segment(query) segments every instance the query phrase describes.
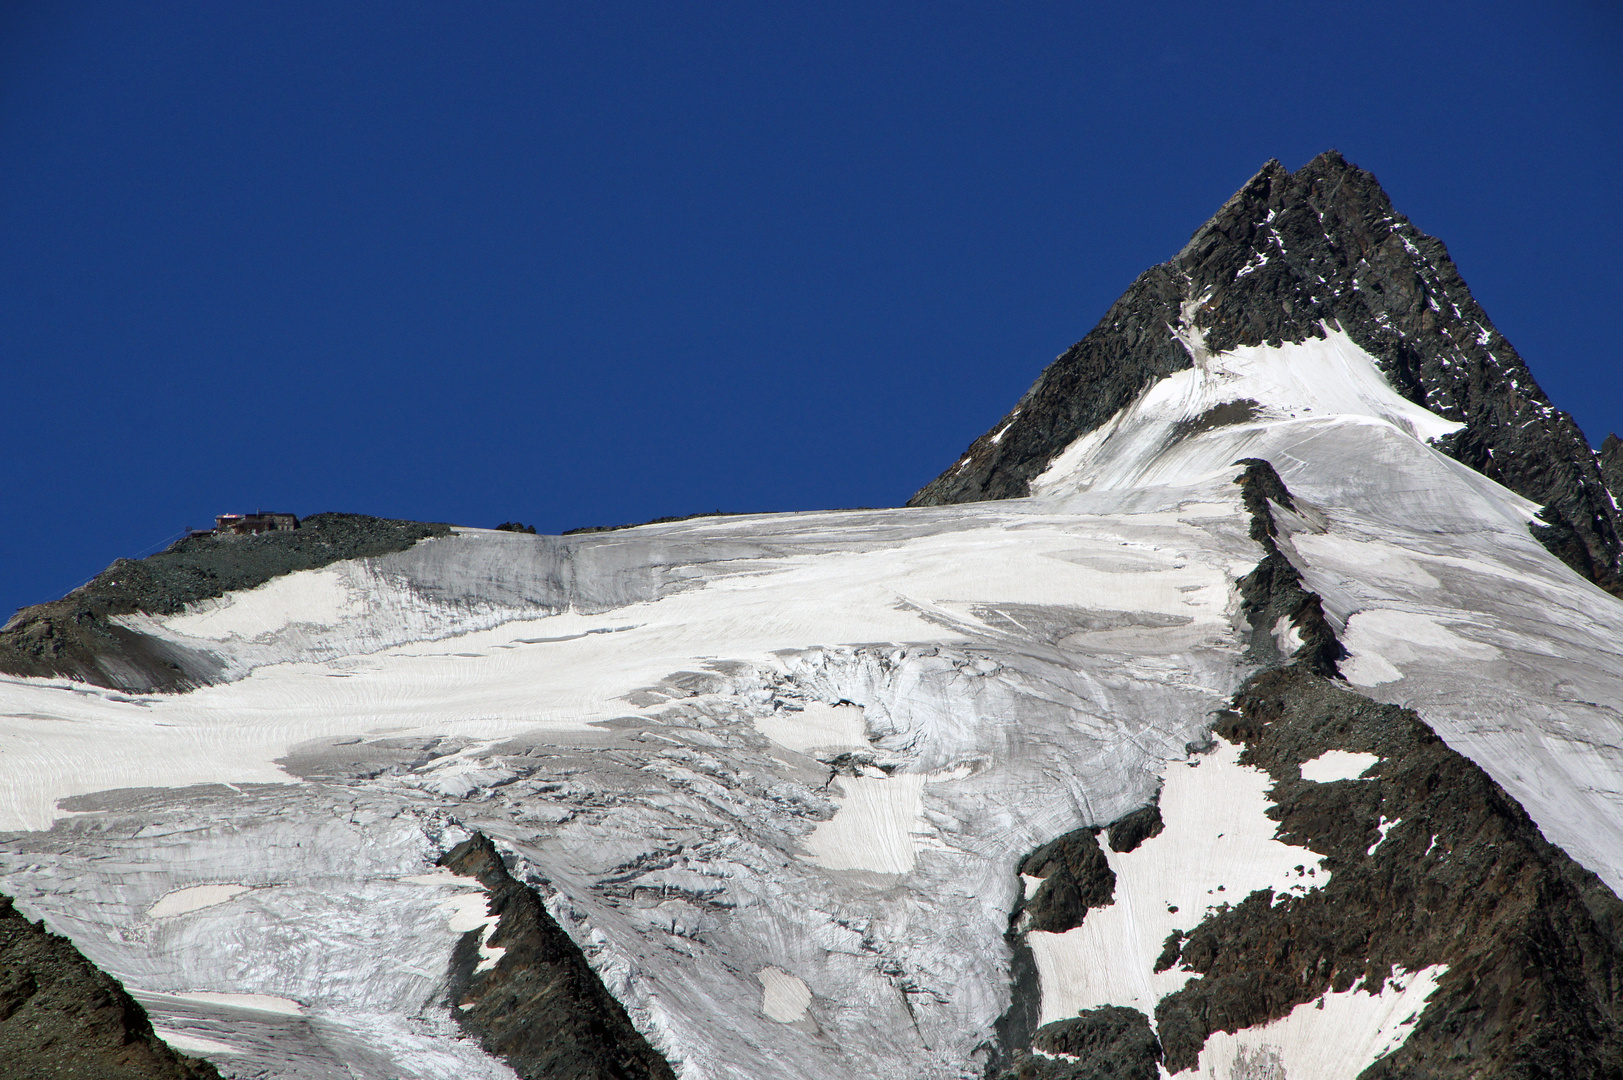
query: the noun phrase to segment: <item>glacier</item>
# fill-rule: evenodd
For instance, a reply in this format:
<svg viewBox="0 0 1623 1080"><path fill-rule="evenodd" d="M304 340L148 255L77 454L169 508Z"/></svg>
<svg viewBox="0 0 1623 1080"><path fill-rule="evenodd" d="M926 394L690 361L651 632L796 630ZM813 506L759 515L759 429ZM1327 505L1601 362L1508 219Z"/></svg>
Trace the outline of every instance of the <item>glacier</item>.
<svg viewBox="0 0 1623 1080"><path fill-rule="evenodd" d="M446 961L458 936L484 918L454 899L480 893L433 867L438 854L476 829L490 836L536 889L655 1047L686 1077L979 1076L1011 992L1007 929L1023 853L1069 829L1112 822L1164 790L1167 816L1226 822L1275 855L1235 853L1170 836L1159 869L1136 875L1118 855L1127 898L1037 952L1045 1020L1095 1002L1148 1007L1188 975L1148 971L1167 931L1166 902L1220 883L1310 888L1288 868L1314 859L1272 839L1263 778L1220 780L1234 749L1190 757L1249 669L1235 583L1258 559L1232 463L1268 459L1301 504L1282 543L1348 642L1347 678L1369 696L1408 705L1519 800L1547 836L1616 890L1623 884L1622 606L1552 557L1526 531L1532 506L1426 444L1449 425L1385 390L1373 361L1333 330L1309 343L1205 355L1064 452L1024 499L939 508L726 517L559 539L462 528L399 553L293 574L168 618L125 617L131 628L220 656L231 679L184 694L129 694L46 678L2 681L5 844L0 886L132 989L176 1047L201 1051L230 1075L511 1076L457 1030L443 997ZM1307 1040L1350 1078L1394 1021L1379 995ZM1108 955L1109 980L1080 987L1059 941L1086 931ZM1214 778L1195 800L1177 795L1183 774ZM1262 403L1212 422L1212 409L1238 400Z"/></svg>

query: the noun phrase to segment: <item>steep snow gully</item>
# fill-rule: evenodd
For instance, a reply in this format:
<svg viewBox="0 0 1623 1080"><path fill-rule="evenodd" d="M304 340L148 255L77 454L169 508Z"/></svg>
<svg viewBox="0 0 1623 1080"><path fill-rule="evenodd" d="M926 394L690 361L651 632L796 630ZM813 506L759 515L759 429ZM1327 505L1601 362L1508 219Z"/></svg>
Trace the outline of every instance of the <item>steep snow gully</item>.
<svg viewBox="0 0 1623 1080"><path fill-rule="evenodd" d="M16 902L0 935L0 1075L312 1077L1050 1078L1623 1078L1623 602L1616 597L1615 441L1595 456L1475 305L1441 247L1395 214L1372 178L1331 154L1292 174L1270 162L1171 263L1153 269L962 459L904 509L700 518L562 538L334 516L303 536L192 540L153 561L117 564L83 592L15 617L0 634L0 888Z"/></svg>

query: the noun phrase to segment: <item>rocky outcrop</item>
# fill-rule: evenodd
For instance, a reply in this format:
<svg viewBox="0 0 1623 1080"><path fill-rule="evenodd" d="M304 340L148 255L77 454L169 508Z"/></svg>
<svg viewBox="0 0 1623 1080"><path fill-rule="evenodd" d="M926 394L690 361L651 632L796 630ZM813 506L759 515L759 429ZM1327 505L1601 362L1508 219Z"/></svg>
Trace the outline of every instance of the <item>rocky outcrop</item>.
<svg viewBox="0 0 1623 1080"><path fill-rule="evenodd" d="M48 1078L64 1080L220 1080L210 1064L175 1052L155 1034L143 1010L116 980L96 968L67 940L24 918L8 897L0 896L0 1080Z"/></svg>
<svg viewBox="0 0 1623 1080"><path fill-rule="evenodd" d="M1164 829L1158 804L1152 802L1103 828L1078 828L1032 851L1018 866L1021 877L1042 879L1030 896L1018 902L1011 917L1010 943L1013 950L1011 1007L999 1024L1002 1066L996 1080L1154 1080L1161 1050L1145 1014L1134 1009L1112 1006L1085 1012L1077 1018L1038 1027L1040 991L1026 935L1034 930L1060 934L1081 925L1088 910L1113 903L1116 880L1097 838L1102 831L1113 852L1129 852Z"/></svg>
<svg viewBox="0 0 1623 1080"><path fill-rule="evenodd" d="M1039 1028L1025 1044L1006 1044L1009 1076L1049 1079L1135 1075L1159 1057L1172 1075L1194 1068L1210 1035L1257 1027L1333 992L1378 991L1394 978L1442 964L1439 984L1401 1046L1362 1072L1360 1080L1411 1078L1623 1078L1623 903L1594 875L1546 840L1519 804L1473 762L1452 750L1413 711L1356 694L1334 675L1341 644L1281 548L1279 513L1302 511L1268 462L1252 459L1238 478L1265 558L1241 586L1255 647L1280 617L1295 617L1303 644L1286 658L1271 646L1251 651L1264 668L1249 678L1214 725L1213 735L1243 747L1239 762L1268 773L1278 840L1320 854L1329 880L1300 896L1258 891L1169 937L1155 970L1179 969L1195 976L1155 1009L1155 1055L1123 1058L1121 1047L1138 1045L1133 1009L1107 1022L1090 1013ZM1087 909L1114 902L1115 878L1089 830L1078 830L1031 853L1020 870L1054 872L1068 904L1048 903L1043 912L1082 908L1073 920L1048 918L1041 930L1081 925ZM1375 762L1357 778L1318 783L1303 777L1303 765L1330 751L1372 755ZM1016 978L1015 999L1034 1015L1028 980ZM1108 827L1113 847L1126 826L1132 816ZM1016 907L1022 929L1037 925ZM1081 890L1067 880L1097 883Z"/></svg>
<svg viewBox="0 0 1623 1080"><path fill-rule="evenodd" d="M1303 588L1301 575L1278 545L1279 528L1272 507L1294 512L1297 505L1270 463L1259 459L1246 459L1235 463L1246 468L1238 479L1245 505L1251 517L1250 537L1264 548L1264 559L1238 583L1242 601L1242 613L1250 627L1248 657L1259 664L1272 665L1282 659L1275 628L1288 625L1302 642L1289 658L1322 675L1335 676L1346 652L1326 618L1318 595Z"/></svg>
<svg viewBox="0 0 1623 1080"><path fill-rule="evenodd" d="M1187 931L1171 964L1200 976L1160 1003L1155 1014L1169 1072L1192 1068L1208 1035L1262 1024L1332 991L1377 990L1393 974L1447 964L1438 987L1403 1046L1362 1073L1362 1080L1408 1077L1623 1077L1623 906L1597 878L1546 841L1520 806L1472 762L1451 750L1411 710L1372 701L1295 664L1259 674L1247 683L1215 734L1245 746L1240 761L1270 774L1279 839L1322 854L1330 881L1305 895L1283 897L1260 891ZM1379 757L1364 779L1317 783L1301 778L1301 765L1331 749Z"/></svg>
<svg viewBox="0 0 1623 1080"><path fill-rule="evenodd" d="M450 965L451 1008L460 1023L488 1052L506 1061L521 1077L584 1080L676 1080L672 1069L632 1024L622 1005L605 989L579 948L550 915L535 892L511 876L489 838L478 833L442 856L440 863L458 874L477 878L489 892L488 910L500 921L485 944L492 952L503 949L492 967L478 971L482 930L470 931L459 945Z"/></svg>
<svg viewBox="0 0 1623 1080"><path fill-rule="evenodd" d="M1608 435L1603 442L1598 455L1598 460L1603 478L1614 499L1614 505L1623 495L1623 466L1623 440L1614 433Z"/></svg>
<svg viewBox="0 0 1623 1080"><path fill-rule="evenodd" d="M1161 1049L1147 1017L1137 1010L1114 1005L1084 1011L1076 1018L1049 1024L1041 1029L1033 1042L1038 1053L1021 1054L1015 1064L1005 1072L1003 1080L1157 1080Z"/></svg>
<svg viewBox="0 0 1623 1080"><path fill-rule="evenodd" d="M111 622L114 616L142 613L161 616L179 613L190 604L258 586L287 573L323 567L339 561L399 552L426 538L449 535L450 526L326 512L304 519L297 530L238 537L191 536L159 553L140 560L119 559L90 582L61 599L19 610L0 630L0 672L22 676L65 677L105 687L134 692L187 690L213 681L221 665L210 656L147 636Z"/></svg>
<svg viewBox="0 0 1623 1080"><path fill-rule="evenodd" d="M1595 457L1572 418L1551 404L1515 350L1476 303L1440 241L1423 234L1395 210L1374 176L1330 151L1293 173L1271 160L1202 227L1174 259L1145 271L1088 335L1049 366L1011 412L971 446L959 462L916 494L909 505L932 505L1024 496L1031 481L1075 438L1101 425L1153 382L1192 363L1173 331L1188 320L1214 354L1240 346L1299 342L1337 325L1377 361L1392 386L1408 399L1465 427L1439 444L1439 449L1545 508L1535 533L1555 553L1599 585L1623 596L1619 565L1620 520Z"/></svg>

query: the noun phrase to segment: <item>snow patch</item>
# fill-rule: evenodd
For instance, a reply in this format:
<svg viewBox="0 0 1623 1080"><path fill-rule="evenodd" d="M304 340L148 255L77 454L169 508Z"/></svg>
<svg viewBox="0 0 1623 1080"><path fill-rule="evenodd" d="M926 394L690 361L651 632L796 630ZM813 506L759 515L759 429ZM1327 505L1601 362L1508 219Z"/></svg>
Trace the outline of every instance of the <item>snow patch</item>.
<svg viewBox="0 0 1623 1080"><path fill-rule="evenodd" d="M1297 650L1301 648L1304 643L1299 631L1288 615L1282 615L1277 619L1273 628L1273 635L1280 653L1286 656L1294 655Z"/></svg>
<svg viewBox="0 0 1623 1080"><path fill-rule="evenodd" d="M1388 820L1384 815L1380 819L1377 827L1379 834L1379 839L1367 849L1366 856L1373 856L1376 851L1384 842L1391 829L1401 823L1401 819Z"/></svg>
<svg viewBox="0 0 1623 1080"><path fill-rule="evenodd" d="M1329 750L1302 764L1300 770L1302 779L1317 783L1324 783L1359 779L1361 774L1380 760L1377 754Z"/></svg>
<svg viewBox="0 0 1623 1080"><path fill-rule="evenodd" d="M169 918L225 903L235 897L252 889L248 886L237 884L207 884L180 889L168 893L148 908L147 915L155 919Z"/></svg>
<svg viewBox="0 0 1623 1080"><path fill-rule="evenodd" d="M499 947L489 947L488 942L500 921L498 916L488 911L488 896L484 891L457 894L442 901L440 905L442 912L446 915L448 928L457 933L466 933L480 929L479 955L480 959L474 970L476 974L493 968L507 949Z"/></svg>
<svg viewBox="0 0 1623 1080"><path fill-rule="evenodd" d="M1233 1033L1217 1032L1208 1037L1194 1075L1200 1080L1352 1080L1377 1061L1401 1047L1414 1028L1448 966L1434 965L1413 973L1396 970L1377 995L1353 988L1341 993L1329 992L1315 1001L1296 1006L1289 1015L1265 1024Z"/></svg>
<svg viewBox="0 0 1623 1080"><path fill-rule="evenodd" d="M173 1049L181 1053L195 1055L238 1054L243 1052L238 1048L219 1041L154 1025L152 1031Z"/></svg>
<svg viewBox="0 0 1623 1080"><path fill-rule="evenodd" d="M1439 650L1459 659L1485 661L1498 659L1502 654L1498 648L1462 637L1436 619L1417 612L1388 609L1371 609L1355 613L1348 620L1342 641L1350 656L1339 667L1350 684L1367 687L1395 681L1405 677L1400 665L1422 661L1435 664Z"/></svg>
<svg viewBox="0 0 1623 1080"><path fill-rule="evenodd" d="M1129 853L1103 852L1116 878L1113 904L1088 911L1081 926L1059 934L1037 931L1027 934L1040 979L1042 1025L1076 1015L1079 1011L1111 1004L1136 1008L1153 1017L1156 1004L1193 977L1187 970L1152 971L1167 937L1176 930L1191 930L1219 905L1236 904L1258 889L1300 895L1329 881L1315 852L1274 840L1277 824L1267 816L1271 778L1261 770L1239 764L1241 746L1219 739L1212 753L1169 765L1164 772L1160 806L1165 829Z"/></svg>
<svg viewBox="0 0 1623 1080"><path fill-rule="evenodd" d="M805 1017L812 999L811 992L803 980L778 967L769 965L756 972L756 976L763 988L761 1010L767 1017L780 1023L792 1023Z"/></svg>

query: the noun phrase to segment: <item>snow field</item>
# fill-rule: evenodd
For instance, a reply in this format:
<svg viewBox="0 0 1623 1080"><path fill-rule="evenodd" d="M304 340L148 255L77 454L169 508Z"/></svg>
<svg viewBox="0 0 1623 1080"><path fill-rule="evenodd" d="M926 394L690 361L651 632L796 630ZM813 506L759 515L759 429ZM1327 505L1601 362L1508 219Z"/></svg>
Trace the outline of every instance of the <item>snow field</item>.
<svg viewBox="0 0 1623 1080"><path fill-rule="evenodd" d="M1129 853L1117 853L1102 845L1116 880L1113 904L1088 911L1080 926L1060 934L1032 930L1027 937L1037 965L1041 991L1040 1023L1048 1024L1106 1004L1136 1008L1153 1018L1158 1001L1181 988L1193 976L1177 968L1157 973L1152 970L1171 932L1194 929L1213 908L1239 902L1258 889L1271 889L1277 894L1302 894L1329 881L1315 852L1275 841L1276 823L1266 816L1271 778L1263 771L1237 763L1242 747L1219 739L1211 753L1166 766L1159 805L1165 829Z"/></svg>
<svg viewBox="0 0 1623 1080"><path fill-rule="evenodd" d="M1350 683L1367 688L1404 678L1401 666L1422 662L1436 662L1439 653L1465 660L1492 661L1502 655L1497 648L1470 640L1454 632L1436 618L1416 612L1388 609L1368 609L1353 614L1348 620L1342 640L1350 655L1341 669Z"/></svg>
<svg viewBox="0 0 1623 1080"><path fill-rule="evenodd" d="M253 589L236 592L195 604L179 615L156 620L166 630L176 635L218 641L234 638L252 640L272 635L295 622L313 627L327 628L364 612L364 599L342 570L320 569L284 575Z"/></svg>
<svg viewBox="0 0 1623 1080"><path fill-rule="evenodd" d="M1548 836L1591 859L1622 854L1617 720L1621 619L1526 536L1526 504L1421 444L1438 420L1367 385L1368 360L1329 340L1288 355L1203 356L1183 387L1155 388L1038 484L1038 499L938 510L726 519L604 535L543 566L543 541L471 532L282 588L187 613L164 632L193 647L210 643L252 677L178 697L134 698L34 680L0 681L0 823L41 828L63 795L130 786L265 781L293 790L275 762L299 742L392 734L466 740L464 754L377 787L454 808L460 819L522 839L558 890L548 906L576 929L605 982L688 1077L800 1080L838 1076L955 1078L1006 1003L1001 941L1018 858L1045 837L1125 813L1160 774L1166 831L1127 855L1105 852L1118 878L1116 901L1065 935L1032 934L1047 1021L1107 1001L1152 1009L1189 974L1150 972L1167 934L1260 887L1303 893L1325 876L1314 854L1273 841L1262 774L1240 767L1226 744L1186 765L1180 749L1239 679L1232 585L1258 558L1231 482L1235 457L1264 456L1329 523L1284 521L1286 547L1355 649L1349 672L1422 713L1525 802ZM415 1002L440 977L458 926L485 926L483 893L450 875L333 885L314 873L273 891L235 867L247 848L139 897L158 904L229 876L256 891L153 921L156 944L112 938L123 908L68 924L75 934L167 991L283 995L389 1053L402 1075L497 1075L455 1057L455 1028L428 1030ZM1438 970L1369 993L1331 994L1266 1027L1209 1041L1202 1075L1319 1077L1402 1041ZM603 721L671 748L624 752L639 779L577 771L581 816L545 798L506 795L487 753L497 740L525 737L561 755L602 736ZM805 709L710 711L690 729L661 719L688 707L690 691L663 683L674 672L714 671L713 661L801 679ZM639 882L660 903L633 911L595 893L595 882L631 857L680 849ZM900 769L822 783L804 753L870 747ZM1248 397L1265 403L1240 423L1174 437L1178 423ZM834 818L815 824L788 812L794 783L838 804ZM561 565L596 599L569 610L539 584ZM1076 611L1131 616L1104 629L1061 631ZM1326 754L1307 779L1342 782L1357 763ZM375 921L414 944L381 964ZM334 844L327 839L278 856L291 868ZM784 749L761 776L756 731ZM709 908L682 890L716 890L728 903ZM87 910L79 894L54 898L56 912ZM1318 399L1292 397L1295 365ZM457 890L409 897L401 882ZM807 1034L814 989L820 1043Z"/></svg>
<svg viewBox="0 0 1623 1080"><path fill-rule="evenodd" d="M800 556L736 570L703 586L598 615L565 613L503 624L452 637L393 646L368 655L263 666L238 682L140 699L44 679L0 679L0 742L9 783L0 794L0 828L44 829L56 816L55 802L67 796L124 787L288 781L275 762L297 743L388 732L499 739L527 730L582 731L595 722L635 713L624 697L704 658L718 656L772 665L779 650L816 642L953 640L959 633L926 613L990 602L1060 603L1190 617L1217 633L1224 625L1229 583L1218 568L1161 551L1135 571L1097 568L1067 558L1088 540L1086 522L1037 518L1007 529L1000 516L986 515L961 531L911 538L891 547ZM367 605L382 604L395 585L376 575L352 575L368 582ZM330 597L330 573L326 585L285 587L281 596L307 591ZM469 535L439 542L441 550L483 539ZM82 749L93 742L100 752L87 758ZM262 611L253 626L275 621Z"/></svg>
<svg viewBox="0 0 1623 1080"><path fill-rule="evenodd" d="M1066 491L1198 482L1245 454L1238 445L1222 447L1266 428L1297 423L1372 423L1388 426L1414 442L1440 437L1461 427L1411 403L1392 390L1372 358L1340 330L1327 330L1325 338L1274 346L1242 347L1224 354L1209 354L1198 340L1185 340L1195 366L1155 382L1132 404L1095 431L1083 435L1065 449L1031 485L1033 495L1059 494ZM1251 403L1249 418L1220 418L1214 431L1189 431L1184 448L1174 445L1183 431L1225 404Z"/></svg>
<svg viewBox="0 0 1623 1080"><path fill-rule="evenodd" d="M1199 1080L1353 1080L1373 1063L1403 1045L1448 966L1434 965L1412 973L1396 971L1375 995L1355 987L1343 992L1329 992L1315 1001L1296 1006L1290 1014L1269 1023L1231 1033L1215 1032L1207 1039L1194 1074ZM1162 1067L1161 1077L1171 1077Z"/></svg>
<svg viewBox="0 0 1623 1080"><path fill-rule="evenodd" d="M870 749L862 708L852 705L835 706L822 702L807 702L802 712L758 717L753 720L758 731L774 742L800 754L815 749Z"/></svg>
<svg viewBox="0 0 1623 1080"><path fill-rule="evenodd" d="M804 843L815 864L832 869L858 869L889 874L905 874L913 868L916 857L915 836L922 823L925 774L901 774L890 776L837 777L843 796L834 818L819 824Z"/></svg>

